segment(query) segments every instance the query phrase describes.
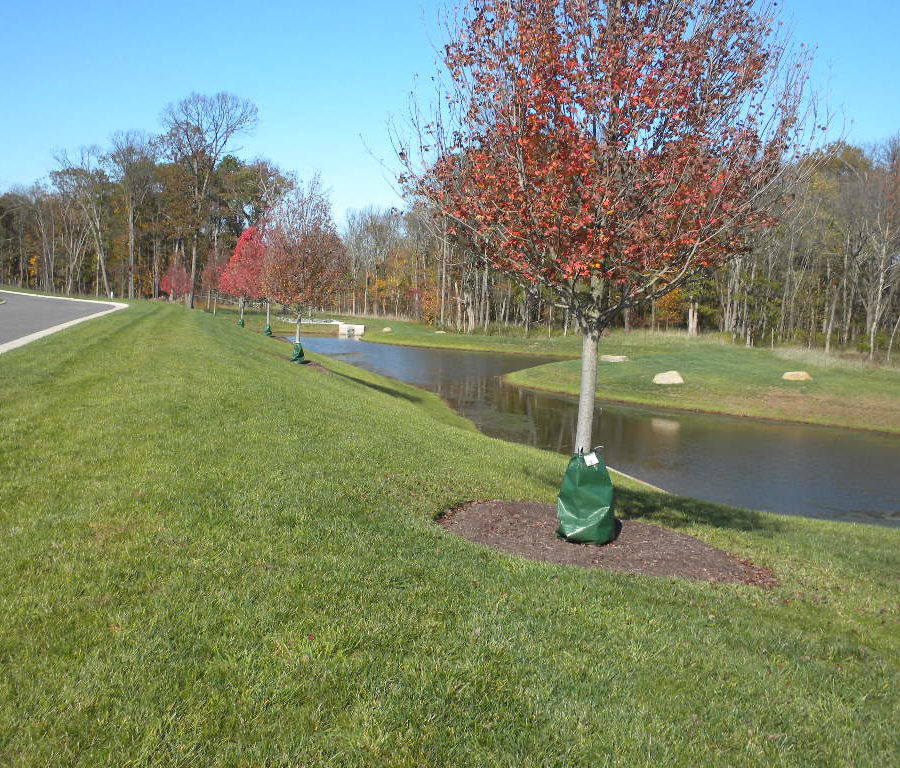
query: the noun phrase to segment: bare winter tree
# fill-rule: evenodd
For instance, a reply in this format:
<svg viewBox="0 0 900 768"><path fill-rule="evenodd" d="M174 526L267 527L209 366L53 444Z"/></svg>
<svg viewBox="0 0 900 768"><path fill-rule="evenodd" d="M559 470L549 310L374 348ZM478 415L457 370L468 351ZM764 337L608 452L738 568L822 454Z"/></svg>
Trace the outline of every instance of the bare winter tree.
<svg viewBox="0 0 900 768"><path fill-rule="evenodd" d="M170 105L164 110L161 118L166 131L163 137L164 144L171 159L186 168L193 210L193 228L191 250L190 289L185 296L186 305L193 308L198 265L198 244L205 221L211 180L217 165L224 155L230 141L237 135L251 131L257 124L258 110L252 102L229 93L222 92L212 96L194 93L179 102Z"/></svg>
<svg viewBox="0 0 900 768"><path fill-rule="evenodd" d="M369 313L369 290L371 278L378 264L384 261L400 241L399 226L400 222L394 211L377 209L371 206L363 209L349 211L344 233L344 240L348 253L351 283L355 285L361 274L363 281L363 305L361 309L363 316ZM351 311L356 314L355 291Z"/></svg>
<svg viewBox="0 0 900 768"><path fill-rule="evenodd" d="M149 136L138 131L116 132L112 138L112 148L106 159L112 168L114 179L120 187L124 204L128 235L127 287L128 298L134 298L135 252L135 212L152 188L155 176L156 146Z"/></svg>
<svg viewBox="0 0 900 768"><path fill-rule="evenodd" d="M860 280L860 296L866 312L866 322L869 339L869 361L874 360L877 332L891 305L894 293L900 288L900 140L895 139L875 149L876 163L862 187L868 214L865 219L865 246L861 251L858 267Z"/></svg>
<svg viewBox="0 0 900 768"><path fill-rule="evenodd" d="M56 159L60 169L51 173L52 181L62 193L77 201L90 230L96 256L98 277L96 284L99 293L99 284L102 279L105 295L110 296L110 290L106 264L107 260L107 224L109 208L107 203L111 190L111 184L107 175L102 166L102 154L98 146L81 148L78 160L71 160L65 152L58 154Z"/></svg>

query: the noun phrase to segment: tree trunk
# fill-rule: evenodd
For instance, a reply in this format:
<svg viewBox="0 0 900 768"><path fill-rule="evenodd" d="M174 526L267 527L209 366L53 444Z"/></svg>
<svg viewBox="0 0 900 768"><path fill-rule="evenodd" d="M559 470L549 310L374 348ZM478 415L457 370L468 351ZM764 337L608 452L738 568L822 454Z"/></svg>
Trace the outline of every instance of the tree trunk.
<svg viewBox="0 0 900 768"><path fill-rule="evenodd" d="M489 329L490 315L490 307L491 303L490 298L491 294L489 280L489 271L486 265L484 269L483 282L482 307L483 313L483 325L484 333L487 334Z"/></svg>
<svg viewBox="0 0 900 768"><path fill-rule="evenodd" d="M595 330L590 330L583 333L583 342L580 390L576 432L574 447L574 453L590 451L596 390L598 351L600 333Z"/></svg>
<svg viewBox="0 0 900 768"><path fill-rule="evenodd" d="M367 270L364 275L364 281L363 304L363 314L364 316L368 315L368 290L369 276Z"/></svg>
<svg viewBox="0 0 900 768"><path fill-rule="evenodd" d="M838 301L838 292L837 288L831 302L830 310L825 333L825 353L830 354L831 341L834 325L837 301Z"/></svg>
<svg viewBox="0 0 900 768"><path fill-rule="evenodd" d="M698 308L698 303L695 299L691 301L689 309L688 336L691 337L699 337Z"/></svg>
<svg viewBox="0 0 900 768"><path fill-rule="evenodd" d="M898 314L898 318L894 325L889 341L887 349L886 359L886 363L889 365L891 362L892 347L893 347L895 337L900 326L900 314Z"/></svg>
<svg viewBox="0 0 900 768"><path fill-rule="evenodd" d="M869 349L868 358L869 362L874 362L876 340L876 336L878 328L878 323L876 322L871 324L871 328L869 334Z"/></svg>
<svg viewBox="0 0 900 768"><path fill-rule="evenodd" d="M190 309L194 309L194 289L196 278L197 256L197 235L195 234L192 244L192 253L190 277L190 286L185 298L185 305Z"/></svg>
<svg viewBox="0 0 900 768"><path fill-rule="evenodd" d="M159 295L159 287L160 277L159 273L160 269L159 258L159 244L157 235L154 233L152 244L152 298L156 299Z"/></svg>
<svg viewBox="0 0 900 768"><path fill-rule="evenodd" d="M134 252L135 248L134 227L134 206L129 200L127 213L128 221L128 246L129 250L128 263L128 299L134 299L134 271L135 263Z"/></svg>

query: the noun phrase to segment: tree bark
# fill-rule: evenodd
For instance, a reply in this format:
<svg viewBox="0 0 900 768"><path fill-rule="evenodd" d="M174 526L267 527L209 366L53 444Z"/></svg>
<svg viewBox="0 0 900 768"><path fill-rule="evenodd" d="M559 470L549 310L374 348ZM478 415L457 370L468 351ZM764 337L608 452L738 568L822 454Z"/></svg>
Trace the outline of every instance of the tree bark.
<svg viewBox="0 0 900 768"><path fill-rule="evenodd" d="M129 198L127 205L128 231L128 299L134 299L134 293L135 250L134 204Z"/></svg>
<svg viewBox="0 0 900 768"><path fill-rule="evenodd" d="M191 282L190 285L189 290L185 297L185 305L190 309L194 309L194 288L196 280L197 254L197 235L195 234L192 244L192 253L190 277Z"/></svg>
<svg viewBox="0 0 900 768"><path fill-rule="evenodd" d="M689 337L699 337L698 309L698 303L696 299L692 299L690 304L689 311L688 334Z"/></svg>
<svg viewBox="0 0 900 768"><path fill-rule="evenodd" d="M830 305L830 312L828 317L825 335L825 353L830 355L832 333L833 333L834 324L836 309L838 298L838 290L836 289Z"/></svg>
<svg viewBox="0 0 900 768"><path fill-rule="evenodd" d="M574 449L574 453L590 451L596 393L598 350L600 334L595 330L590 330L583 333L583 340L581 378L577 422Z"/></svg>
<svg viewBox="0 0 900 768"><path fill-rule="evenodd" d="M889 365L891 362L891 355L895 337L900 326L900 314L898 314L898 318L894 325L889 341L887 349L886 358L886 363Z"/></svg>

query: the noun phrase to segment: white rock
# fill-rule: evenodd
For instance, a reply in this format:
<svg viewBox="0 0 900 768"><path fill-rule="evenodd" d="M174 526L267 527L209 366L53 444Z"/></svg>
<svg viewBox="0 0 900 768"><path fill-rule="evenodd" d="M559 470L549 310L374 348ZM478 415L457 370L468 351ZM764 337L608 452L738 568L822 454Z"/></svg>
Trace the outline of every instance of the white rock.
<svg viewBox="0 0 900 768"><path fill-rule="evenodd" d="M434 334L445 334L446 332L447 331L439 330L434 332L436 333Z"/></svg>
<svg viewBox="0 0 900 768"><path fill-rule="evenodd" d="M622 355L601 355L600 360L605 362L616 363L624 362L629 360L628 356Z"/></svg>
<svg viewBox="0 0 900 768"><path fill-rule="evenodd" d="M392 328L390 327L384 327L382 330L382 332L388 333L392 332Z"/></svg>
<svg viewBox="0 0 900 768"><path fill-rule="evenodd" d="M811 381L812 377L807 371L790 371L783 374L782 379L790 381Z"/></svg>
<svg viewBox="0 0 900 768"><path fill-rule="evenodd" d="M653 383L658 384L683 384L684 380L678 371L673 370L659 373L654 376Z"/></svg>

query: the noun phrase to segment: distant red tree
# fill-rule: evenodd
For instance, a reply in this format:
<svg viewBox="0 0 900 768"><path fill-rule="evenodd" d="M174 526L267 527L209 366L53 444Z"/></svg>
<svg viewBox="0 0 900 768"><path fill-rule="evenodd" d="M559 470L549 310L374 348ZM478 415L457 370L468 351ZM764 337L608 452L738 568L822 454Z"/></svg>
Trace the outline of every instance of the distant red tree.
<svg viewBox="0 0 900 768"><path fill-rule="evenodd" d="M334 223L328 198L321 189L319 180L316 176L305 188L299 187L287 195L274 213L267 231L268 248L262 280L262 285L266 296L293 310L299 319L303 311L317 305L322 306L342 286L348 275L348 267L345 248Z"/></svg>
<svg viewBox="0 0 900 768"><path fill-rule="evenodd" d="M225 263L217 262L211 259L206 262L201 273L201 286L203 291L218 291L220 288L220 279L225 267Z"/></svg>
<svg viewBox="0 0 900 768"><path fill-rule="evenodd" d="M254 226L245 230L238 239L233 255L222 271L219 280L219 288L224 292L244 299L258 299L266 297L261 280L267 247L261 227Z"/></svg>
<svg viewBox="0 0 900 768"><path fill-rule="evenodd" d="M190 276L184 266L179 261L174 260L170 265L160 282L160 287L163 292L167 293L170 297L175 298L186 295L191 287L191 283Z"/></svg>

